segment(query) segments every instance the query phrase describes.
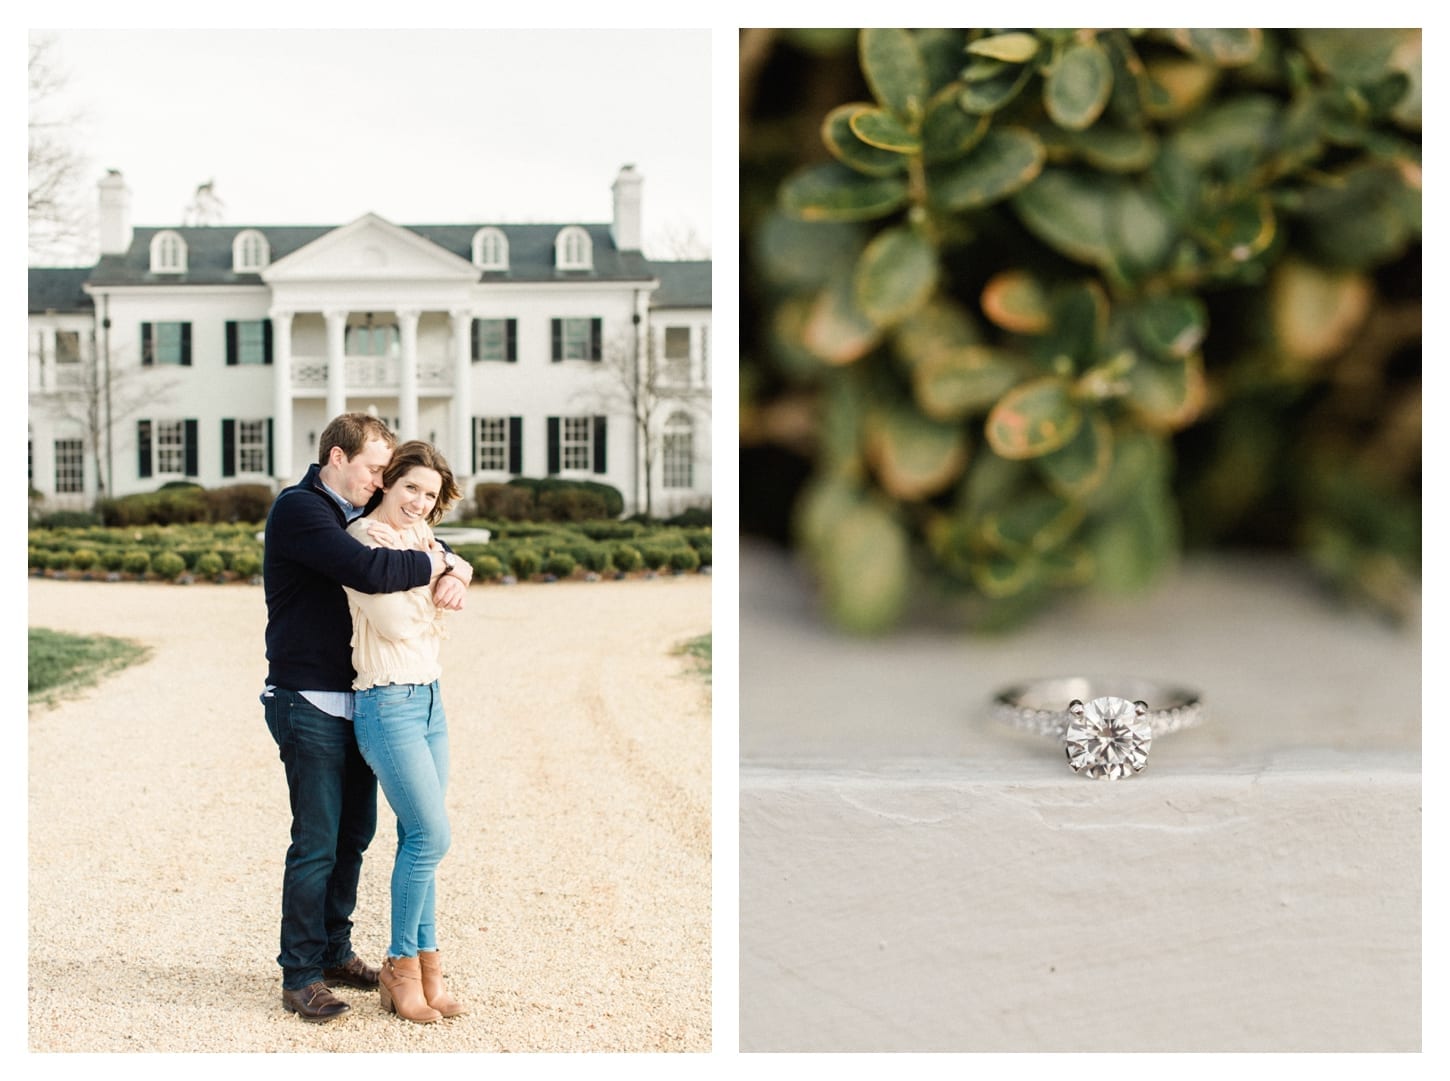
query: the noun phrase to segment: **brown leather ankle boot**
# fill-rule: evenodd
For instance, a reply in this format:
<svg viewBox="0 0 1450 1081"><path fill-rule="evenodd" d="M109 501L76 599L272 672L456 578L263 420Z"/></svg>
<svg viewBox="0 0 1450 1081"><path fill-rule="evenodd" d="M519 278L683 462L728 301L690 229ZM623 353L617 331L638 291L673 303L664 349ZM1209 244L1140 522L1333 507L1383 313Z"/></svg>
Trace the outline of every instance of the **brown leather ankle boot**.
<svg viewBox="0 0 1450 1081"><path fill-rule="evenodd" d="M425 951L420 949L418 956L421 966L422 987L427 1003L445 1017L454 1017L464 1013L465 1009L449 992L445 986L440 957L437 950Z"/></svg>
<svg viewBox="0 0 1450 1081"><path fill-rule="evenodd" d="M423 992L420 964L418 957L387 957L379 973L380 1004L382 1009L410 1021L421 1023L429 1023L437 1020L443 1015L428 1005Z"/></svg>

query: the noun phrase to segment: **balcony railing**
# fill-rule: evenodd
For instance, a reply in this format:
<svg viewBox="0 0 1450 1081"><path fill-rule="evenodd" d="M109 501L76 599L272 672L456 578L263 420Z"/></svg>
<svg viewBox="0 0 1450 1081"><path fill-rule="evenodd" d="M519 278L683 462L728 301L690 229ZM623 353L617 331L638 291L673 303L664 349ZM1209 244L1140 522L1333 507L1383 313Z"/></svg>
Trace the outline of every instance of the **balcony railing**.
<svg viewBox="0 0 1450 1081"><path fill-rule="evenodd" d="M396 357L349 356L344 358L343 384L350 390L397 390L400 385L401 359ZM294 355L292 359L292 384L295 389L325 389L327 385L327 357ZM442 358L420 357L417 363L418 385L420 389L452 387L453 383L452 364Z"/></svg>

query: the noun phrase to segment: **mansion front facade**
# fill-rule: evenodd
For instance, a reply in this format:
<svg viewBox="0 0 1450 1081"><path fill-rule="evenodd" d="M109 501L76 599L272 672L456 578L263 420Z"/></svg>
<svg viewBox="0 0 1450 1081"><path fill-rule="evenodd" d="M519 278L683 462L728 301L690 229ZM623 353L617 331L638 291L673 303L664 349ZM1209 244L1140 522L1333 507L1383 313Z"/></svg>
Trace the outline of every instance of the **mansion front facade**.
<svg viewBox="0 0 1450 1081"><path fill-rule="evenodd" d="M646 260L641 250L641 177L627 165L614 180L614 221L608 224L399 226L371 213L338 227L202 226L132 229L125 181L114 171L100 182L101 256L94 268L30 268L30 485L50 509L87 509L103 494L121 496L185 479L210 487L246 482L281 487L296 481L318 456L318 437L329 418L345 411L374 412L403 439L424 438L444 451L469 502L477 483L544 476L599 481L620 489L627 513L648 509L658 518L710 503L710 262Z"/></svg>

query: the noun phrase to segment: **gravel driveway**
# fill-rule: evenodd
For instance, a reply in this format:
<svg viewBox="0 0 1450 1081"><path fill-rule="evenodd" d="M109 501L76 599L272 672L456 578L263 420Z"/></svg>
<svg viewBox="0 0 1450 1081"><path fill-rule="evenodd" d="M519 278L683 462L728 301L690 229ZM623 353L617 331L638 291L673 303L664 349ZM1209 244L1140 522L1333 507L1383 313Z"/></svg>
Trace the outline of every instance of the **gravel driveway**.
<svg viewBox="0 0 1450 1081"><path fill-rule="evenodd" d="M70 699L29 711L29 1048L34 1051L515 1051L709 1051L711 1044L710 687L678 645L710 630L710 578L693 575L634 581L474 587L442 650L453 763L448 801L455 839L439 871L439 938L451 987L471 1013L431 1025L410 1025L380 1011L375 993L338 988L354 1009L334 1023L311 1025L282 1010L277 956L281 877L289 829L285 775L262 716L264 602L260 587L29 581L29 625L130 637L153 647L149 659ZM378 831L364 865L353 943L376 965L386 949L394 819L381 794Z"/></svg>

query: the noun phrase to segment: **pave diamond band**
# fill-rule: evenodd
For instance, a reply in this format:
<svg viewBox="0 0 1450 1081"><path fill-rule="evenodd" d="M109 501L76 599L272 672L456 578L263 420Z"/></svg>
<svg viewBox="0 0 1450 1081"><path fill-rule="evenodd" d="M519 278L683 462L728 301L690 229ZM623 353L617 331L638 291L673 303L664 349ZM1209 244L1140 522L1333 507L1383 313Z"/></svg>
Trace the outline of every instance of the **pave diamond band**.
<svg viewBox="0 0 1450 1081"><path fill-rule="evenodd" d="M1061 741L1071 770L1095 778L1119 779L1143 770L1153 738L1201 723L1205 711L1198 692L1141 679L1105 677L1070 677L1030 681L1004 689L994 699L993 716L1004 724Z"/></svg>

